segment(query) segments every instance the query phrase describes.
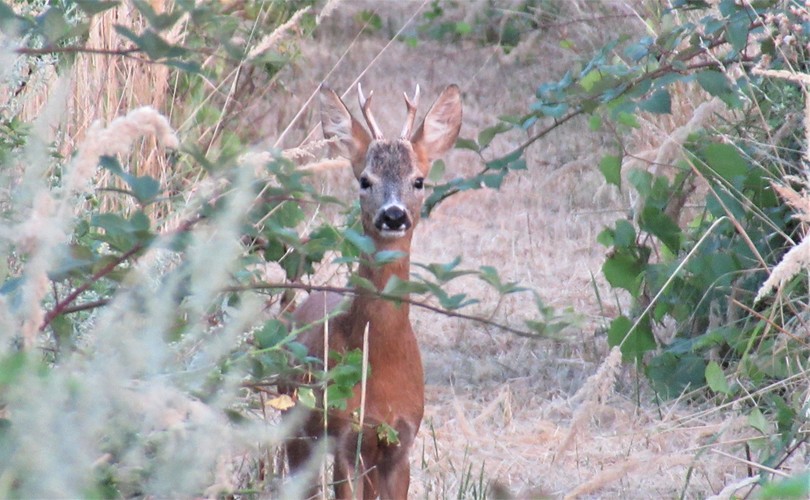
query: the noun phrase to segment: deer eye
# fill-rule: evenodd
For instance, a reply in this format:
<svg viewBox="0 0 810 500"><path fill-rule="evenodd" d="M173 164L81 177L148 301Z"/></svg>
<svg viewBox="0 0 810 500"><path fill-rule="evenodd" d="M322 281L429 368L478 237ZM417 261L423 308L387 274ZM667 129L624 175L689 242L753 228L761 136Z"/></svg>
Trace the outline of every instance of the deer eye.
<svg viewBox="0 0 810 500"><path fill-rule="evenodd" d="M424 178L420 177L414 180L413 187L416 189L423 189L424 185Z"/></svg>
<svg viewBox="0 0 810 500"><path fill-rule="evenodd" d="M365 190L370 188L371 187L371 183L369 179L367 177L363 176L359 179L360 187L361 189Z"/></svg>

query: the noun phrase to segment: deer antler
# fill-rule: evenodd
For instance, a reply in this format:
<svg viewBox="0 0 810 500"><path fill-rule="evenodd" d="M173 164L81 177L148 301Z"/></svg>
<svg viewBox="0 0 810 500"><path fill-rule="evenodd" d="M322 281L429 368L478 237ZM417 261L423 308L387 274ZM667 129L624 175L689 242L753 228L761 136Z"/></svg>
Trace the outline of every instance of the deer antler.
<svg viewBox="0 0 810 500"><path fill-rule="evenodd" d="M371 112L370 106L373 95L373 91L369 93L368 98L365 97L363 93L361 84L358 81L358 98L362 113L370 129L372 135L375 140L382 140L383 136Z"/></svg>
<svg viewBox="0 0 810 500"><path fill-rule="evenodd" d="M401 134L401 139L409 139L411 134L417 111L418 103L419 103L420 89L419 84L417 84L414 95L413 102L408 98L407 93L403 93L407 108L407 118Z"/></svg>

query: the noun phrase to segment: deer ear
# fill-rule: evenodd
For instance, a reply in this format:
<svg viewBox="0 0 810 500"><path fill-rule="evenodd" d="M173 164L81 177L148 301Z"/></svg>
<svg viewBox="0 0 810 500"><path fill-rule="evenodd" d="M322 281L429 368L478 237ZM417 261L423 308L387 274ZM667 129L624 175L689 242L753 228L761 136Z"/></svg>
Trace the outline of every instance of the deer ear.
<svg viewBox="0 0 810 500"><path fill-rule="evenodd" d="M364 169L366 153L371 140L369 133L351 114L340 98L332 89L325 85L320 86L320 96L321 118L323 132L326 139L336 139L330 145L330 150L333 155L343 156L349 159L356 177L359 177Z"/></svg>
<svg viewBox="0 0 810 500"><path fill-rule="evenodd" d="M419 127L413 135L411 141L415 149L421 151L430 162L442 155L454 145L460 131L462 116L462 107L459 87L454 84L446 88L433 104Z"/></svg>

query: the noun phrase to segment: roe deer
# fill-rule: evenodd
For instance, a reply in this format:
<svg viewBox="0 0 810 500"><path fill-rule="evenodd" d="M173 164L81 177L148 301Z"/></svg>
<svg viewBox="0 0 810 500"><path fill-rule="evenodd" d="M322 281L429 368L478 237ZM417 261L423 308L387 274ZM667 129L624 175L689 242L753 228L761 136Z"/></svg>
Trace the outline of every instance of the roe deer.
<svg viewBox="0 0 810 500"><path fill-rule="evenodd" d="M364 334L368 327L368 359L370 374L366 383L364 425L360 430L353 412L360 408L361 386L356 386L344 410L310 411L297 435L287 442L287 451L291 472L295 473L307 462L318 439L323 437L326 417L326 432L332 439L335 458L333 482L337 498L364 498L407 499L410 478L409 452L420 426L424 409L424 378L420 353L410 321L408 303L396 304L359 289L348 309L328 322L328 350L342 353L363 347ZM360 264L358 274L382 290L392 275L406 281L409 277L411 240L424 200L424 183L432 161L454 145L461 125L461 101L459 87L449 85L436 100L418 128L412 133L419 96L418 85L412 102L406 93L407 119L399 139L385 140L370 110L372 94L365 98L358 84L359 103L371 133L354 118L337 94L326 86L320 88L321 119L325 138L332 139L337 152L347 157L359 182L362 223L365 234L373 240L377 251L396 250L405 255L395 261L380 265ZM317 292L310 295L294 314L295 324L305 325L322 319L339 305L343 297L337 294ZM312 356L324 356L324 326L319 324L298 337ZM380 425L388 425L398 433L398 442L392 444L376 433Z"/></svg>

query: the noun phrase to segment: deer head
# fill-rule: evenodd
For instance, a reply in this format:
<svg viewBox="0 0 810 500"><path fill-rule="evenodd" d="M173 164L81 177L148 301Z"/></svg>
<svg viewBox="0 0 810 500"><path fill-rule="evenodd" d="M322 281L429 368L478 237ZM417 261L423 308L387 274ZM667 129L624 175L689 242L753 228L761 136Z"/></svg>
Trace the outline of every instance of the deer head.
<svg viewBox="0 0 810 500"><path fill-rule="evenodd" d="M347 107L334 91L322 84L320 92L321 116L324 137L333 139L332 152L347 157L359 182L362 219L365 232L377 242L379 247L405 238L409 241L414 227L418 221L425 195L424 181L429 172L431 162L446 152L454 144L460 130L462 110L459 87L455 85L448 86L435 101L417 129L412 131L416 115L419 97L418 84L412 101L406 94L407 118L399 139L385 139L371 112L372 92L366 97L358 84L359 104L369 130L351 115Z"/></svg>

